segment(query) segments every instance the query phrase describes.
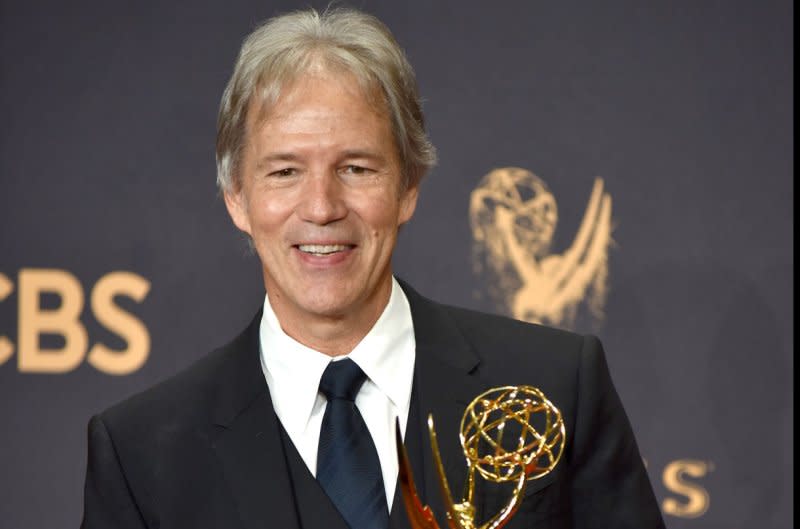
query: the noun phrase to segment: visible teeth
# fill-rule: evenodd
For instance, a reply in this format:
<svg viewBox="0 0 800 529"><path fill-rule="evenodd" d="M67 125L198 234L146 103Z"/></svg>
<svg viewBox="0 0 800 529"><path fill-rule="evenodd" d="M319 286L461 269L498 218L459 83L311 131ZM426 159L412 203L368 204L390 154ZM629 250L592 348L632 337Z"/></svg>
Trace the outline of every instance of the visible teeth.
<svg viewBox="0 0 800 529"><path fill-rule="evenodd" d="M301 251L318 255L325 255L330 254L336 252L343 251L347 249L347 245L328 245L306 244L302 244L298 246Z"/></svg>

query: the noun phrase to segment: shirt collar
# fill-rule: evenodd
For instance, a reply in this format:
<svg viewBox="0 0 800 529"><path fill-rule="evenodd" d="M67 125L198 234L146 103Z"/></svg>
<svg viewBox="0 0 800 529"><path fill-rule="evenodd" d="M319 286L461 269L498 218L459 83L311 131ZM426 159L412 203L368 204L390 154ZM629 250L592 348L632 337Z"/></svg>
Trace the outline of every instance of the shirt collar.
<svg viewBox="0 0 800 529"><path fill-rule="evenodd" d="M283 331L266 294L260 328L261 363L277 415L288 432L305 432L317 398L320 379L331 358L294 340ZM381 315L372 328L350 353L337 359L348 357L358 364L377 388L389 398L402 418L407 416L410 403L415 351L413 325L409 303L398 282L393 276L390 298Z"/></svg>
<svg viewBox="0 0 800 529"><path fill-rule="evenodd" d="M374 326L348 356L363 370L380 391L384 393L401 413L401 417L406 417L410 399L413 374L415 351L413 324L409 303L397 281L392 277L392 291L386 307Z"/></svg>

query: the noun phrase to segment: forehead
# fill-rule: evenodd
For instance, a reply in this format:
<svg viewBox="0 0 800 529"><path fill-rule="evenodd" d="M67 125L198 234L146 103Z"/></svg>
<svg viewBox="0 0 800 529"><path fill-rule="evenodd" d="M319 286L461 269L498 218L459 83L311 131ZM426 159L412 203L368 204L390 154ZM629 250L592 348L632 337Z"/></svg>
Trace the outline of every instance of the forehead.
<svg viewBox="0 0 800 529"><path fill-rule="evenodd" d="M246 125L248 134L258 134L265 128L274 128L278 125L287 132L304 124L321 124L325 122L348 121L364 126L375 125L391 128L389 115L385 101L379 88L360 81L356 76L350 73L337 71L318 65L279 85L277 83L259 90L249 105Z"/></svg>

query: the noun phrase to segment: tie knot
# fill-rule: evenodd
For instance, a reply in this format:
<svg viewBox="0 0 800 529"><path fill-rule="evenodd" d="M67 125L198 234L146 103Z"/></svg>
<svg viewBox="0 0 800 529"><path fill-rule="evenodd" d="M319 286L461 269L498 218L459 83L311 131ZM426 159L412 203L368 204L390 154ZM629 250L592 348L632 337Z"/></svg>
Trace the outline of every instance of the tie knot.
<svg viewBox="0 0 800 529"><path fill-rule="evenodd" d="M342 399L354 401L357 394L366 379L366 375L357 364L347 357L346 359L330 362L326 368L323 374L320 382L319 391L324 394L329 401L332 399Z"/></svg>

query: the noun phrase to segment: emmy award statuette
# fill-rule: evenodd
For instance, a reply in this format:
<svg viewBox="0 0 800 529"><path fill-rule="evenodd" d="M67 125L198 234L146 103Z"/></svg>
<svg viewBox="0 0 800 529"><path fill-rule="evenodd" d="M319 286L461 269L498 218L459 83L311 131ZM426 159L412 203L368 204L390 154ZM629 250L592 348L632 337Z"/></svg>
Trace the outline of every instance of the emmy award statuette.
<svg viewBox="0 0 800 529"><path fill-rule="evenodd" d="M553 470L561 457L565 442L565 429L561 413L544 395L539 389L529 386L511 386L491 389L476 397L465 410L460 427L460 440L468 469L462 502L455 503L445 476L432 415L427 416L433 458L450 529L499 529L508 522L520 506L527 481L541 478ZM406 510L412 529L440 529L430 507L422 504L416 490L408 458L398 424L396 431L399 462L400 485ZM509 501L499 512L483 523L476 522L474 496L476 474L486 480L496 483L513 482L514 489Z"/></svg>

